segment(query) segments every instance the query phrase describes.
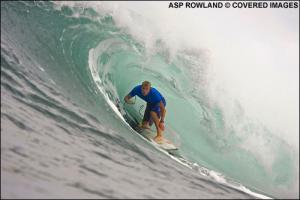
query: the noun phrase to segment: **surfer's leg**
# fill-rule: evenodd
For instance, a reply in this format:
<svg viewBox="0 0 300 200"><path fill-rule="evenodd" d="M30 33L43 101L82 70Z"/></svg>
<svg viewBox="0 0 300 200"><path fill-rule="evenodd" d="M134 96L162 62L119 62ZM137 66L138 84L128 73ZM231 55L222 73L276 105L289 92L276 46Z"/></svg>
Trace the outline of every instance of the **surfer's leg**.
<svg viewBox="0 0 300 200"><path fill-rule="evenodd" d="M157 137L162 137L162 130L160 129L159 124L160 120L158 114L156 112L152 111L150 113L151 117L153 120L157 130Z"/></svg>
<svg viewBox="0 0 300 200"><path fill-rule="evenodd" d="M149 125L150 117L151 119L150 112L150 106L147 102L147 104L144 114L142 124L142 128L150 128Z"/></svg>

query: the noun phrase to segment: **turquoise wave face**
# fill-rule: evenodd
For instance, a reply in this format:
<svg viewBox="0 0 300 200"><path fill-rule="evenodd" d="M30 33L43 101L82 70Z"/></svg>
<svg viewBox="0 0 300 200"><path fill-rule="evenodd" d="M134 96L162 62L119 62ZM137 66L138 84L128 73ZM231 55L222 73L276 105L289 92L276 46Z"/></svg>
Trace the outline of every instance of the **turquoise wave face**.
<svg viewBox="0 0 300 200"><path fill-rule="evenodd" d="M30 2L6 3L1 5L1 9L18 10L10 15L13 26L5 26L6 30L1 30L1 34L23 49L29 63L37 68L42 65L47 75L47 81L54 81L58 89L64 92L72 101L88 112L92 113L109 128L122 131L130 137L119 115L106 108L108 104L122 102L125 95L136 85L148 79L166 98L167 106L166 126L168 130L167 136L180 146L180 151L183 156L192 161L213 170L220 172L226 176L245 185L271 195L280 197L284 194L295 184L297 172L295 165L294 153L285 142L275 136L262 125L247 118L237 104L235 121L227 122L223 110L217 105L211 105L206 97L204 86L197 85L193 79L193 65L201 55L193 55L182 50L170 59L163 41L157 41L157 46L160 51L149 54L144 45L115 25L113 16L97 12L93 9L88 7L84 8L63 6L56 10L51 2L36 3ZM141 120L144 102L137 98L135 105L124 105L127 115ZM257 149L249 149L253 143L257 142ZM2 21L1 26L7 22Z"/></svg>
<svg viewBox="0 0 300 200"><path fill-rule="evenodd" d="M257 124L246 119L241 119L232 125L240 126L239 123L244 124L239 128L244 134L241 138L236 132L235 128L228 128L225 123L222 111L217 105L209 106L209 102L206 102L205 95L197 92L191 79L192 75L189 68L192 68L193 57L187 54L179 53L170 63L163 51L149 57L141 44L135 42L134 38L119 33L101 41L90 53L90 63L98 73L97 76L101 81L100 87L104 89L111 101L116 103L122 100L129 92L133 87L145 80L149 80L155 88L156 88L163 94L167 101L167 109L166 126L170 131L166 132L167 136L180 145L180 150L185 157L195 162L214 170L218 171L253 188L264 188L264 191L273 191L274 187L281 185L289 185L293 182L295 169L293 167L292 153L284 142L273 136L261 124ZM257 140L264 140L259 142L270 146L269 148L275 151L272 156L263 155L267 157L273 157L271 169L267 168L259 155L260 151L254 153L245 148L241 145L247 140L252 138L253 134L258 134ZM128 114L134 118L141 120L145 103L137 98L135 105L123 105ZM237 108L236 117L243 117L242 111ZM164 50L164 46L158 40L157 44ZM283 168L276 166L280 163L285 163Z"/></svg>

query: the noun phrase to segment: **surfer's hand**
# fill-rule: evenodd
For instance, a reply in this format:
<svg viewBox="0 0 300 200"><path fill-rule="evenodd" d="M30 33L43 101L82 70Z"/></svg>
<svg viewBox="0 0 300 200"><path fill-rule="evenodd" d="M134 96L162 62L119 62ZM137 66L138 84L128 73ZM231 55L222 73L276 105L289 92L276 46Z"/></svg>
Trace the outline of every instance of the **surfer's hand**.
<svg viewBox="0 0 300 200"><path fill-rule="evenodd" d="M135 104L131 101L130 100L131 96L129 95L128 95L124 97L125 102L128 104Z"/></svg>
<svg viewBox="0 0 300 200"><path fill-rule="evenodd" d="M127 104L134 104L134 102L129 99L125 100Z"/></svg>
<svg viewBox="0 0 300 200"><path fill-rule="evenodd" d="M159 127L163 132L165 128L164 123L165 122L160 122L159 125Z"/></svg>

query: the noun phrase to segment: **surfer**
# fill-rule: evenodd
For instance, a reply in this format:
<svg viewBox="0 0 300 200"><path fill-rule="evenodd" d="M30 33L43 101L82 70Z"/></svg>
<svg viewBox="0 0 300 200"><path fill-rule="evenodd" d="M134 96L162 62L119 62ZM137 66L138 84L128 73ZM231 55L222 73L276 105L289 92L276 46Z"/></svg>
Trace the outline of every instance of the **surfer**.
<svg viewBox="0 0 300 200"><path fill-rule="evenodd" d="M142 84L137 86L133 88L129 94L124 97L125 102L129 104L130 104L130 100L128 100L136 95L148 103L147 104L144 114L141 127L145 129L150 129L150 126L154 123L156 127L157 132L157 136L153 139L156 141L159 141L163 139L162 134L164 130L164 122L166 111L166 102L164 98L158 90L152 87L151 88L151 83L148 81L144 81Z"/></svg>

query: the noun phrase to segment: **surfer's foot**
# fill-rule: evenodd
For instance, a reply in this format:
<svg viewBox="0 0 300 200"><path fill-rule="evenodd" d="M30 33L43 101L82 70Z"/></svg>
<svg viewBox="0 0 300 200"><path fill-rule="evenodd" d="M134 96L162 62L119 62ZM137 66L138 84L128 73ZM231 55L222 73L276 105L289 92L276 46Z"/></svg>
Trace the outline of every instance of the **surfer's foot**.
<svg viewBox="0 0 300 200"><path fill-rule="evenodd" d="M155 140L153 141L160 142L163 140L163 137L160 135L157 136L153 138Z"/></svg>

